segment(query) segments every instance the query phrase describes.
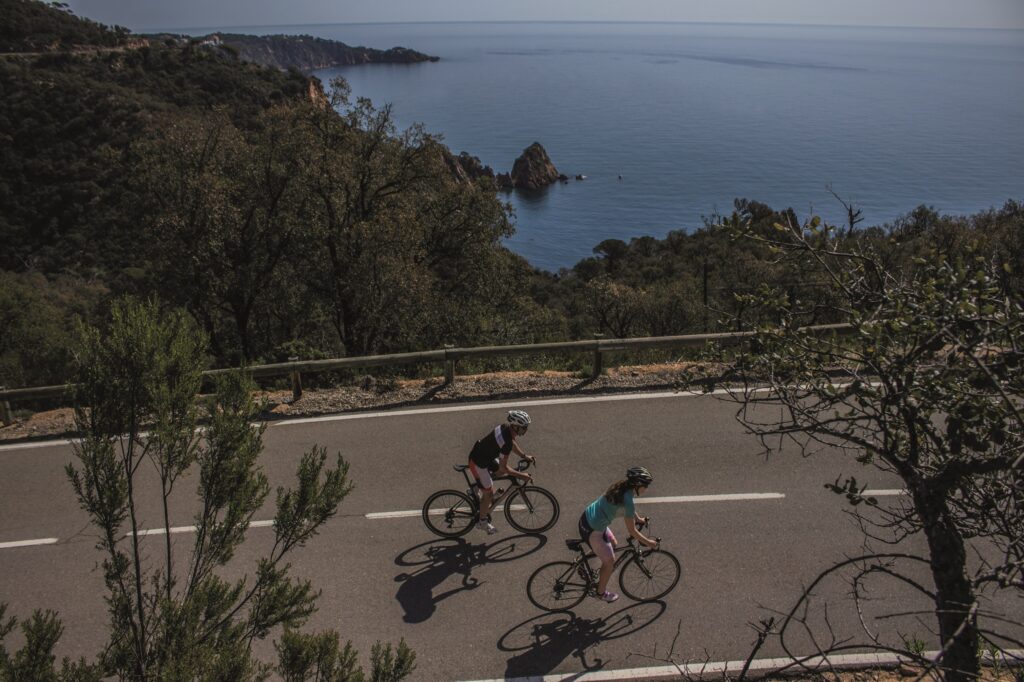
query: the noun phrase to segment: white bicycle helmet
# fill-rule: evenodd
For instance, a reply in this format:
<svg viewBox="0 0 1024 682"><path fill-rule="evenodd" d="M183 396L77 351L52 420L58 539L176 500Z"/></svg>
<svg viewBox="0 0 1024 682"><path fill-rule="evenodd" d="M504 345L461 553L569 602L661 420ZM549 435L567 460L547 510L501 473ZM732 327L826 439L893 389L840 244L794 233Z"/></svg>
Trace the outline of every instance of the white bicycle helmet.
<svg viewBox="0 0 1024 682"><path fill-rule="evenodd" d="M531 423L530 416L525 411L519 410L512 410L508 412L507 419L509 423L524 427L528 427Z"/></svg>

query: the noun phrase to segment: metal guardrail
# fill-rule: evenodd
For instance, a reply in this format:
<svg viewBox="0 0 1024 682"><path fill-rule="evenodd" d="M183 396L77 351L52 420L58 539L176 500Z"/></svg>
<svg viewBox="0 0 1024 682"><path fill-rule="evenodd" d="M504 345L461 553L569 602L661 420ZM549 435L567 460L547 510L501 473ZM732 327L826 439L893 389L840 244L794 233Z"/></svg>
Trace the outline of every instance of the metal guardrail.
<svg viewBox="0 0 1024 682"><path fill-rule="evenodd" d="M459 360L467 358L572 352L593 352L593 378L601 374L603 367L603 354L607 352L658 348L699 346L710 342L731 341L756 336L756 331L617 339L596 338L588 340L503 346L460 348L451 347L430 351L309 361L293 360L288 362L248 367L253 378L291 376L294 396L301 396L301 374L346 369L424 363L445 363L445 382L452 383L455 379L455 365ZM72 394L75 384L0 390L0 410L8 400L14 401L63 397ZM851 327L847 324L832 324L802 328L816 333L845 332ZM217 369L204 372L205 377L226 373L237 369Z"/></svg>

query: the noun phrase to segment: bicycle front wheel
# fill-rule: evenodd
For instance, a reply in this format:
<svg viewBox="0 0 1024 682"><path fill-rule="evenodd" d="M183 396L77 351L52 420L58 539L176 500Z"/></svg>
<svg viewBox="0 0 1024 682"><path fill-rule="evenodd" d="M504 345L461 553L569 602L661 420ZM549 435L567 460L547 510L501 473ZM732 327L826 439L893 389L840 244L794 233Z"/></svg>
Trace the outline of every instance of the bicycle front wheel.
<svg viewBox="0 0 1024 682"><path fill-rule="evenodd" d="M541 566L529 577L527 588L528 599L538 608L548 611L556 611L572 608L581 602L586 595L590 584L581 574L584 565L575 562L557 561Z"/></svg>
<svg viewBox="0 0 1024 682"><path fill-rule="evenodd" d="M463 493L455 490L442 490L431 495L424 504L422 511L422 518L428 529L439 536L451 538L463 536L470 531L477 519L477 509L470 497Z"/></svg>
<svg viewBox="0 0 1024 682"><path fill-rule="evenodd" d="M554 495L545 489L533 486L524 486L513 492L505 502L504 511L505 516L510 526L523 533L536 534L542 533L554 526L559 516L559 505Z"/></svg>
<svg viewBox="0 0 1024 682"><path fill-rule="evenodd" d="M658 549L636 554L622 567L619 576L619 584L624 594L636 601L651 601L659 599L675 588L681 576L681 568L678 560L672 553Z"/></svg>

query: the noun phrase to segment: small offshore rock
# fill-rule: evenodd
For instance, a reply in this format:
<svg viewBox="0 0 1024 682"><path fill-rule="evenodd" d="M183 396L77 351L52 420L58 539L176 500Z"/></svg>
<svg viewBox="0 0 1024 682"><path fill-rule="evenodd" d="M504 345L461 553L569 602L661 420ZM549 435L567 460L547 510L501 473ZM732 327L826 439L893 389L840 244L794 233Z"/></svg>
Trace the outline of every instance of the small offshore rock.
<svg viewBox="0 0 1024 682"><path fill-rule="evenodd" d="M551 160L546 151L540 143L535 142L528 147L523 152L515 161L511 174L512 185L516 188L534 190L543 188L557 181L560 175Z"/></svg>

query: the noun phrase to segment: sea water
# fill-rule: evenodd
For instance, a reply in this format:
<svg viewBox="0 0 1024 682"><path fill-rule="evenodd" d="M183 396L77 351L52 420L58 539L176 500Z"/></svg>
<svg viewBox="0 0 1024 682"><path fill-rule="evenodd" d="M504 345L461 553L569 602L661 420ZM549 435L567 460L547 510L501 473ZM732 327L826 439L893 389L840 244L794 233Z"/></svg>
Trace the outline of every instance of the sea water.
<svg viewBox="0 0 1024 682"><path fill-rule="evenodd" d="M354 96L368 97L377 105L390 104L401 128L420 122L457 152L466 150L497 171L509 171L516 157L531 143L540 141L561 173L587 176L537 193L511 192L505 198L514 206L517 231L507 244L537 267L553 270L574 265L604 239L664 235L671 230L691 230L732 210L734 198L743 197L842 224L847 213L828 188L863 211L863 226L889 223L923 203L950 214L968 214L1024 196L1024 31L667 23L429 23L297 26L231 29L251 33L306 33L368 47L406 46L442 58L439 62L408 65L366 65L317 71L324 83L339 75L350 83Z"/></svg>

